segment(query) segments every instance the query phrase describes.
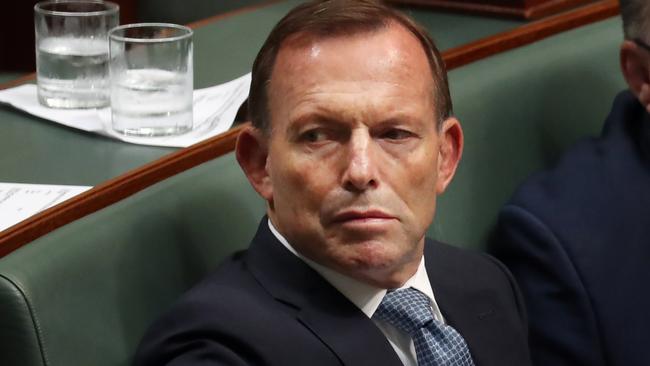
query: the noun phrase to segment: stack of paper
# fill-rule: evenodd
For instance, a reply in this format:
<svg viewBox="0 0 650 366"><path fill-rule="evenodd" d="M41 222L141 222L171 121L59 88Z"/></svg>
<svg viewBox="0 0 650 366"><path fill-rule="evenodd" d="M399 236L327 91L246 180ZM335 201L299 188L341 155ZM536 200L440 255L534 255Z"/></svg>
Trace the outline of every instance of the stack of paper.
<svg viewBox="0 0 650 366"><path fill-rule="evenodd" d="M0 183L0 231L5 229L37 213L66 200L91 188L84 186L62 186L10 183Z"/></svg>
<svg viewBox="0 0 650 366"><path fill-rule="evenodd" d="M226 131L232 126L238 109L248 96L250 87L251 75L250 73L236 79L220 85L194 91L193 111L194 119L194 128L191 132L178 136L156 137L136 137L120 135L111 129L111 115L110 108L96 109L53 109L40 105L37 99L37 90L35 84L26 84L10 89L0 90L0 101L11 105L30 114L70 127L103 135L130 143L145 145L175 147L186 147Z"/></svg>

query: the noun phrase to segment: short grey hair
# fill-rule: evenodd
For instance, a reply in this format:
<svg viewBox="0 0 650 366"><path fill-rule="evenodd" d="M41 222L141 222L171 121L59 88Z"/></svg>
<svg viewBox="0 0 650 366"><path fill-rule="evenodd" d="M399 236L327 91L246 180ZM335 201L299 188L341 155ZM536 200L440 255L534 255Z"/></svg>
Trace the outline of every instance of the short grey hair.
<svg viewBox="0 0 650 366"><path fill-rule="evenodd" d="M630 40L639 39L647 42L650 41L650 0L620 0L620 10L623 23L623 27L625 38Z"/></svg>

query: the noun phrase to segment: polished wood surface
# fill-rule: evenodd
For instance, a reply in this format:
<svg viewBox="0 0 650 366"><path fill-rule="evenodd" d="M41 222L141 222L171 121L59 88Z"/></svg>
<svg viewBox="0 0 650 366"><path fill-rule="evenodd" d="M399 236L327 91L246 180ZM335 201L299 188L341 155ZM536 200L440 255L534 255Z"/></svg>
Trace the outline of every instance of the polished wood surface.
<svg viewBox="0 0 650 366"><path fill-rule="evenodd" d="M30 73L18 78L0 84L0 90L9 88L17 86L26 83L30 82L35 81L36 77L36 73Z"/></svg>
<svg viewBox="0 0 650 366"><path fill-rule="evenodd" d="M496 16L518 18L531 20L538 19L571 9L586 4L595 2L597 0L392 0L393 3L408 5L424 6L442 10L461 12L491 16Z"/></svg>
<svg viewBox="0 0 650 366"><path fill-rule="evenodd" d="M248 126L248 122L223 134L174 153L104 183L71 199L44 211L0 233L0 258L25 244L62 226L108 206L178 173L233 151L240 131ZM525 25L514 30L471 43L467 45L449 50L442 54L449 70L488 56L532 43L555 34L616 15L618 11L618 0L604 0L595 4L570 12ZM199 22L192 25L196 27L206 23ZM223 18L219 16L216 20Z"/></svg>
<svg viewBox="0 0 650 366"><path fill-rule="evenodd" d="M605 0L578 9L524 25L513 30L492 36L443 52L443 57L449 70L489 56L525 45L565 31L614 16L619 13L618 0Z"/></svg>

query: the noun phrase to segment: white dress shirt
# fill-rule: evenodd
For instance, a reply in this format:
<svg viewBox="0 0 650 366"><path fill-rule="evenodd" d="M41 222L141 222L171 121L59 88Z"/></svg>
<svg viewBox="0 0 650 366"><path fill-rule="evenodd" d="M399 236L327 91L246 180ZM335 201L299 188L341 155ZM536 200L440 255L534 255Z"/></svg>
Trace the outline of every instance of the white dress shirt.
<svg viewBox="0 0 650 366"><path fill-rule="evenodd" d="M388 289L377 288L336 272L305 257L296 251L282 235L278 232L269 219L268 224L271 231L280 242L292 253L302 260L319 274L354 304L369 318L376 324L386 337L405 366L417 366L417 359L413 339L407 334L402 332L388 323L372 318ZM425 267L424 257L422 257L417 271L401 288L413 287L423 293L430 299L430 303L435 319L444 323L444 319L436 302Z"/></svg>

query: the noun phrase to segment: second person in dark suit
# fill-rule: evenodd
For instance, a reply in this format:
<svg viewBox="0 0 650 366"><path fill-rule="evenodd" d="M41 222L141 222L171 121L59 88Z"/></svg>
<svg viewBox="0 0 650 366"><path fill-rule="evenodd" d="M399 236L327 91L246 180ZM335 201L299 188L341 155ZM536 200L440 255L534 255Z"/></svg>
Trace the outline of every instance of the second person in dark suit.
<svg viewBox="0 0 650 366"><path fill-rule="evenodd" d="M535 175L522 185L501 212L492 252L510 268L521 286L527 305L530 323L530 344L534 363L539 366L650 366L650 294L647 289L650 278L650 115L650 4L647 0L620 0L625 38L620 47L621 69L630 89L617 95L600 137L586 140L571 148L553 169Z"/></svg>

